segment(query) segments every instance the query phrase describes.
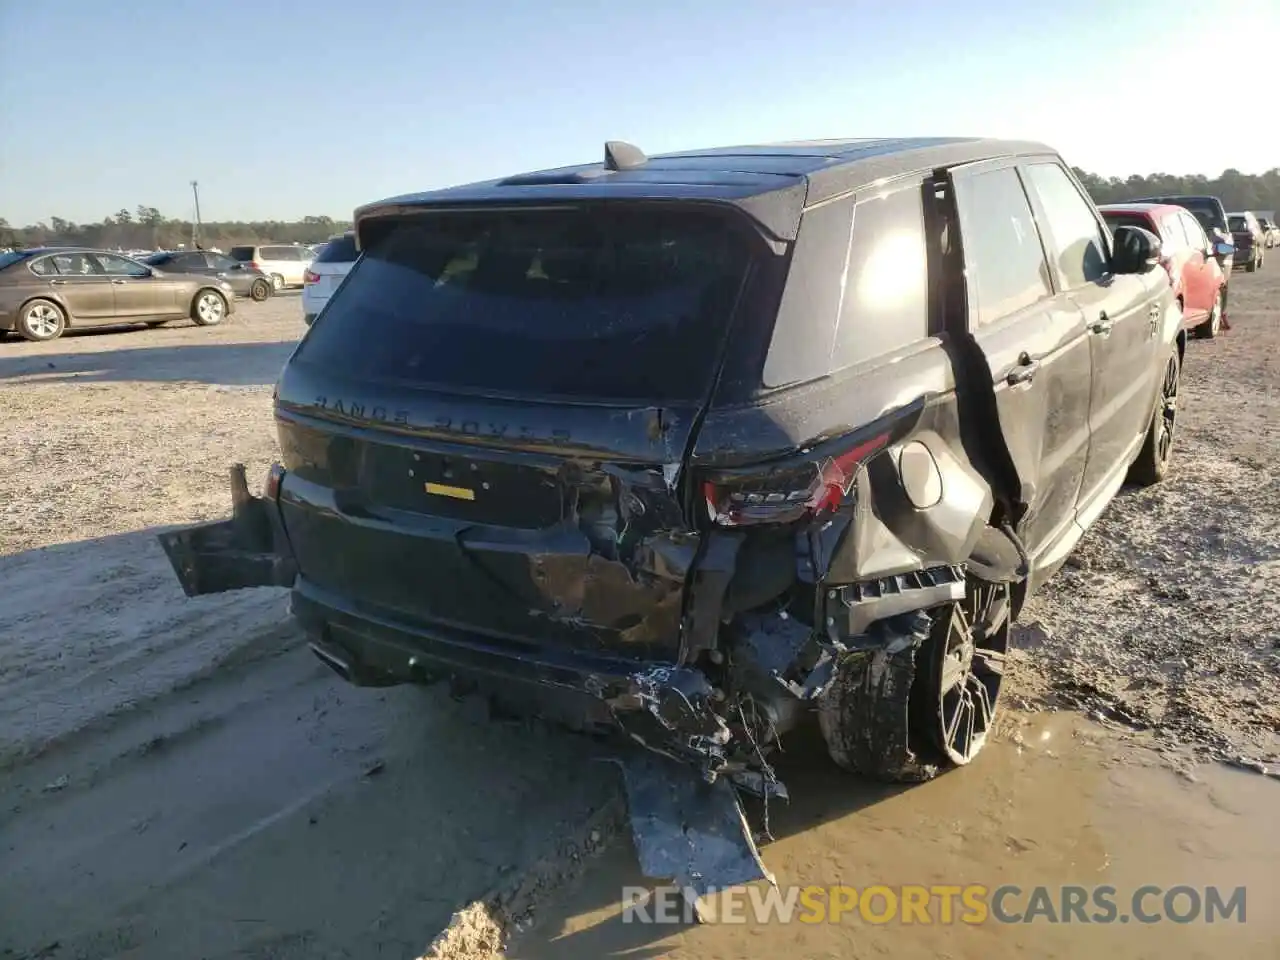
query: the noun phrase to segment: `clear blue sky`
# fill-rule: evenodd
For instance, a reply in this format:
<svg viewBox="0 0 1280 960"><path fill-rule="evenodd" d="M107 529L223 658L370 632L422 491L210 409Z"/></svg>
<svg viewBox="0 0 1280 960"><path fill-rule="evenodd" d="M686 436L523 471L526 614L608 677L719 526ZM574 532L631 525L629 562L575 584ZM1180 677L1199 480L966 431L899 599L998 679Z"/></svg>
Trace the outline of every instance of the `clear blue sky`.
<svg viewBox="0 0 1280 960"><path fill-rule="evenodd" d="M629 139L651 152L700 146L816 137L969 134L1041 139L1058 148L1071 163L1104 174L1218 172L1229 166L1252 174L1280 164L1279 0L1146 0L862 2L858 0L576 0L459 0L253 0L130 0L118 3L0 0L0 215L17 225L58 216L85 222L143 203L186 218L192 209L189 180L199 179L204 219L294 218L311 213L347 218L354 205L381 197L550 165L596 159L606 138ZM1237 96L1244 66L1271 74L1258 102Z"/></svg>

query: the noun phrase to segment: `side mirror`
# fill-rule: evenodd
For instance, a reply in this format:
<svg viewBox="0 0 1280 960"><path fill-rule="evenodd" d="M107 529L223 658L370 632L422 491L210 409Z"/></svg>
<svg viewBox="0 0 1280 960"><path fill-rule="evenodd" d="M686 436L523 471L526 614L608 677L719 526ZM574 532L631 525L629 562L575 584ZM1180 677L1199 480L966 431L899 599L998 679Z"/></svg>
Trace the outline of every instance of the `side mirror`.
<svg viewBox="0 0 1280 960"><path fill-rule="evenodd" d="M1113 271L1117 274L1144 274L1154 269L1160 264L1162 256L1162 245L1160 239L1154 234L1142 228L1127 226L1121 226L1114 231Z"/></svg>
<svg viewBox="0 0 1280 960"><path fill-rule="evenodd" d="M1224 259L1234 254L1235 248L1233 244L1223 241L1219 241L1213 244L1213 252L1214 256Z"/></svg>

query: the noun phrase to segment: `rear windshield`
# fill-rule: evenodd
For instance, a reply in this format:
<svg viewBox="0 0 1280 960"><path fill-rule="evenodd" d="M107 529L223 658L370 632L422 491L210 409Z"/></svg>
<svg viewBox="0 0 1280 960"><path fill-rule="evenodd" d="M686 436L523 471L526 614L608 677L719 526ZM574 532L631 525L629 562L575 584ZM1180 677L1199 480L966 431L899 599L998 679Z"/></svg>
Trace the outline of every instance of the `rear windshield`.
<svg viewBox="0 0 1280 960"><path fill-rule="evenodd" d="M697 400L706 392L715 368L716 356L750 257L747 241L723 216L685 210L615 208L423 215L401 221L373 241L305 338L295 360L364 379L381 379L502 394L613 399Z"/></svg>
<svg viewBox="0 0 1280 960"><path fill-rule="evenodd" d="M355 261L358 255L354 237L343 236L330 241L317 247L316 263L345 263Z"/></svg>
<svg viewBox="0 0 1280 960"><path fill-rule="evenodd" d="M231 248L228 255L233 259L240 262L249 262L253 260L255 248L251 246L237 246Z"/></svg>
<svg viewBox="0 0 1280 960"><path fill-rule="evenodd" d="M1249 229L1245 218L1241 216L1231 216L1229 219L1229 228L1234 232L1245 232Z"/></svg>
<svg viewBox="0 0 1280 960"><path fill-rule="evenodd" d="M1103 216L1106 223L1112 231L1120 227L1133 227L1140 228L1149 232L1156 232L1154 225L1146 217L1130 213L1116 213L1103 211Z"/></svg>

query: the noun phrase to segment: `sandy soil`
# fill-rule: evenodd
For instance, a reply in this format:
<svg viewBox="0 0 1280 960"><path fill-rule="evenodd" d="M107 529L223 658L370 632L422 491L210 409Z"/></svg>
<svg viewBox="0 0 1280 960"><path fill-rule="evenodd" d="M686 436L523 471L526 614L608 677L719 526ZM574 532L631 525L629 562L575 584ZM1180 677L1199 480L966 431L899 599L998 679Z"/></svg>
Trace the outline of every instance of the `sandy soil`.
<svg viewBox="0 0 1280 960"><path fill-rule="evenodd" d="M255 486L276 451L269 406L272 382L303 328L296 295L262 305L244 304L234 320L215 330L190 326L69 336L50 344L0 343L0 401L6 440L0 451L0 639L0 955L46 957L405 957L418 955L457 909L524 864L550 857L615 791L614 771L584 761L580 742L540 728L492 724L478 704L456 704L441 690L356 691L312 658L288 618L284 590L184 598L153 535L166 526L222 517L229 509L227 466L242 459Z"/></svg>
<svg viewBox="0 0 1280 960"><path fill-rule="evenodd" d="M476 704L456 704L438 690L357 691L340 683L301 648L280 590L184 599L153 536L166 526L220 517L228 511L227 466L243 460L255 485L275 453L269 386L302 329L296 296L242 308L220 329L189 327L71 336L51 344L0 343L0 394L7 440L0 450L0 639L0 951L55 957L415 957L456 910L540 862L549 875L612 836L606 813L617 801L616 775L577 740L530 725L493 725ZM1233 331L1222 339L1190 344L1174 473L1159 490L1120 496L1083 543L1074 561L1026 613L1013 678L1014 703L1067 702L1135 728L1178 759L1192 752L1262 764L1280 759L1278 633L1280 604L1280 268L1233 278Z"/></svg>

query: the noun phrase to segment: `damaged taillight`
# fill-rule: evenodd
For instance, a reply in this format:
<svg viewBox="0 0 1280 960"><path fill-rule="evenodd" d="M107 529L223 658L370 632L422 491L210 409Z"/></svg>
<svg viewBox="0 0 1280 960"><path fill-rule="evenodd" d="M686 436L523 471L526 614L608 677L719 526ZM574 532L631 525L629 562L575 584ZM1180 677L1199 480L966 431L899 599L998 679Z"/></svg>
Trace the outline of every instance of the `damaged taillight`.
<svg viewBox="0 0 1280 960"><path fill-rule="evenodd" d="M738 526L765 523L785 523L810 515L820 515L840 506L851 491L858 466L888 445L891 434L887 431L856 442L844 449L824 452L812 451L790 460L764 465L753 470L734 472L703 481L702 490L709 518L720 526Z"/></svg>

